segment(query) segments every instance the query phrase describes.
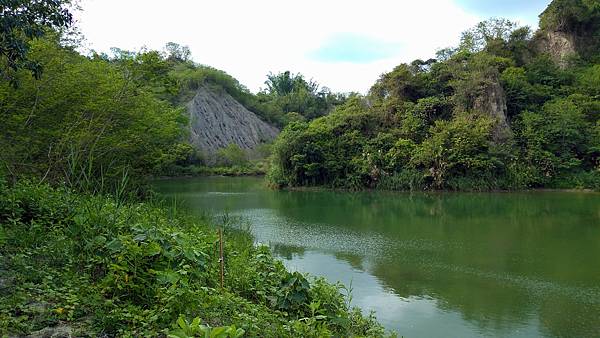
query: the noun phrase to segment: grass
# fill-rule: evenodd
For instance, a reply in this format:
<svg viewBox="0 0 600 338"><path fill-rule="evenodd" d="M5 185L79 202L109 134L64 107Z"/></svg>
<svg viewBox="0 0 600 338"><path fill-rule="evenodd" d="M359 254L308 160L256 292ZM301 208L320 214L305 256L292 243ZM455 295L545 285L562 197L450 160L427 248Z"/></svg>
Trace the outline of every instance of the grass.
<svg viewBox="0 0 600 338"><path fill-rule="evenodd" d="M263 337L384 336L384 331L372 315L366 316L356 309L350 308L348 300L341 293L343 286L330 284L321 279L308 279L302 274L288 272L280 261L274 259L267 247L253 245L253 239L245 232L225 230L225 284L221 289L217 232L208 219L191 217L164 203L155 201L140 202L124 201L117 195L85 195L28 181L21 181L11 186L0 182L0 336L22 336L44 330L65 330L76 337L147 337L152 336L193 337L210 333L217 337L259 336Z"/></svg>

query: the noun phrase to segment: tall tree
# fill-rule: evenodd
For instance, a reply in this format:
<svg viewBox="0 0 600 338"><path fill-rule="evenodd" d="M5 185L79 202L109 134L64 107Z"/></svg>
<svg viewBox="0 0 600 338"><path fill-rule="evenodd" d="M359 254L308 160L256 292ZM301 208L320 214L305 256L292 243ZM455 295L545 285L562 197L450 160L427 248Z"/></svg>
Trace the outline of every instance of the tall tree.
<svg viewBox="0 0 600 338"><path fill-rule="evenodd" d="M29 69L35 77L39 78L42 70L41 65L28 57L30 40L42 37L49 30L67 28L73 23L73 17L69 10L70 0L1 0L0 5L0 70L2 77L8 80L16 87L17 83L14 73L20 69Z"/></svg>

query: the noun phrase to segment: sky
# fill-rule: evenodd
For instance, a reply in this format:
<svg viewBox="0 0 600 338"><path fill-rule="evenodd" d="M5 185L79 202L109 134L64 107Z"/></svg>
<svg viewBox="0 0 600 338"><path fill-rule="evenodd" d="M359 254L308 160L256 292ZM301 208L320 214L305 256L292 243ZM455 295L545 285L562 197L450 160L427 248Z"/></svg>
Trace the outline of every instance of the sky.
<svg viewBox="0 0 600 338"><path fill-rule="evenodd" d="M551 0L295 0L81 0L81 11L76 14L77 25L86 39L86 49L109 53L111 47L137 51L143 48L162 50L167 42L175 42L189 47L194 61L226 71L254 92L263 88L266 75L288 70L305 76L337 92L366 92L382 73L390 71L400 63L434 57L436 50L458 44L461 32L490 17L504 17L536 28L539 15Z"/></svg>

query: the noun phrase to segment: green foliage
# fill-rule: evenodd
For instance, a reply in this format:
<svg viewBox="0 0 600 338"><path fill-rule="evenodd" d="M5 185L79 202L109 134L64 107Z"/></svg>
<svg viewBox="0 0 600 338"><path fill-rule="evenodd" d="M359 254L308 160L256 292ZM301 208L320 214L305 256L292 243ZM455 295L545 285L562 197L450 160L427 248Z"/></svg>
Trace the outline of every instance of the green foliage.
<svg viewBox="0 0 600 338"><path fill-rule="evenodd" d="M592 46L599 40L595 29L600 25L597 2L582 0L554 0L542 17L542 29L563 29L571 26L575 44L587 44L589 53L566 69L555 63L550 56L539 53L530 30L503 19L492 19L481 23L463 34L460 46L439 51L437 60L416 60L409 64L401 64L379 78L365 98L351 97L331 114L308 123L297 122L286 126L275 144L268 180L275 187L318 185L355 189L372 188L406 190L442 189L461 190L521 189L533 187L559 187L596 188L600 153L598 132L600 104L599 88L598 49Z"/></svg>
<svg viewBox="0 0 600 338"><path fill-rule="evenodd" d="M588 95L597 97L600 96L600 64L596 64L589 67L583 70L578 78L578 85L584 93L588 94Z"/></svg>
<svg viewBox="0 0 600 338"><path fill-rule="evenodd" d="M192 218L161 202L119 203L114 196L84 196L22 180L14 186L0 185L0 269L3 286L0 290L0 335L21 336L61 323L72 328L74 336L159 336L163 334L180 337L238 337L245 332L249 336L292 337L302 335L318 336L318 332L327 332L339 336L382 336L383 330L371 317L365 317L348 308L339 287L317 280L310 284L302 274L287 272L280 261L274 259L267 247L255 247L249 234L225 230L225 288L219 288L219 262L218 237L216 231L208 225L209 220ZM191 324L183 318L194 318Z"/></svg>
<svg viewBox="0 0 600 338"><path fill-rule="evenodd" d="M270 176L275 185L328 185L340 187L354 187L358 188L368 183L368 175L362 170L356 170L364 167L364 156L362 146L366 143L367 139L375 133L379 125L386 123L385 115L373 117L365 112L362 100L357 96L335 110L331 115L314 120L309 124L300 122L291 124L283 131L273 147L273 168L278 168L279 173L273 172ZM345 173L355 173L351 181L340 180Z"/></svg>
<svg viewBox="0 0 600 338"><path fill-rule="evenodd" d="M73 187L90 189L94 191L110 191L120 181L125 172L134 180L159 171L166 165L177 160L179 156L186 156L189 149L182 145L183 126L187 123L182 110L158 99L146 89L148 84L140 85L144 78L143 73L122 71L122 67L101 59L88 59L67 48L62 47L53 39L38 40L32 45L31 56L44 65L45 71L39 81L21 74L21 85L15 89L6 82L0 82L0 131L0 145L3 150L1 160L12 176L33 175L56 182L62 181Z"/></svg>
<svg viewBox="0 0 600 338"><path fill-rule="evenodd" d="M502 85L506 93L507 101L507 115L510 117L516 116L523 111L536 106L536 102L540 102L544 98L536 98L534 89L532 85L528 80L526 74L526 69L514 67L510 67L505 69L500 78Z"/></svg>
<svg viewBox="0 0 600 338"><path fill-rule="evenodd" d="M68 7L70 0L4 0L0 6L0 69L2 78L7 78L15 88L18 83L15 73L22 69L30 70L36 78L41 77L42 65L28 55L30 48L30 40L43 37L50 30L68 28L72 23L73 19Z"/></svg>
<svg viewBox="0 0 600 338"><path fill-rule="evenodd" d="M600 4L594 0L554 0L540 16L540 28L545 29L563 31L593 32L592 28L599 28L598 20L600 19Z"/></svg>
<svg viewBox="0 0 600 338"><path fill-rule="evenodd" d="M491 134L492 121L485 118L475 118L465 115L461 115L450 121L437 121L430 131L431 136L416 148L411 159L415 167L426 169L426 176L435 188L445 188L448 177L456 177L475 176L495 171L498 161L490 154Z"/></svg>
<svg viewBox="0 0 600 338"><path fill-rule="evenodd" d="M81 55L71 47L62 46L60 41L64 36L56 32L51 32L42 39L27 40L29 58L45 68L45 72L37 79L31 78L25 70L14 69L14 76L22 84L18 87L12 86L9 77L0 78L0 146L4 151L0 158L0 163L12 180L22 177L37 176L43 181L64 182L70 187L94 193L122 191L124 181L131 188L137 186L148 176L210 172L228 174L260 174L266 171L265 151L260 149L248 154L232 145L219 151L217 168L204 168L205 160L187 141L187 115L183 106L192 98L198 88L207 86L214 90L225 91L266 121L281 125L326 114L332 106L343 101L345 96L330 93L328 89L319 90L315 82L306 82L300 74L293 76L294 87L284 95L273 89L272 93L265 91L255 95L225 72L192 62L189 48L173 43L167 44L164 51L142 50L136 53L113 48L112 55L94 54L89 57ZM17 1L5 10L11 14L26 3ZM65 6L65 2L55 1L47 6ZM270 81L276 82L277 75L270 75ZM45 6L34 1L31 6Z"/></svg>
<svg viewBox="0 0 600 338"><path fill-rule="evenodd" d="M309 295L310 287L309 283L304 276L297 272L289 274L282 280L277 299L277 307L281 310L288 312L295 312L300 311L303 306L307 303L309 303Z"/></svg>
<svg viewBox="0 0 600 338"><path fill-rule="evenodd" d="M502 51L511 37L517 25L517 24L506 19L498 18L494 18L478 23L475 27L463 33L461 39L459 49L470 52L478 52L486 49L493 52L503 53Z"/></svg>
<svg viewBox="0 0 600 338"><path fill-rule="evenodd" d="M519 130L525 153L524 158L530 165L535 166L538 171L542 183L546 180L574 169L580 168L587 152L588 137L590 133L589 126L585 121L581 110L569 99L559 99L545 104L540 113L525 112L520 115Z"/></svg>
<svg viewBox="0 0 600 338"><path fill-rule="evenodd" d="M233 143L226 147L221 149L217 152L218 159L221 165L228 166L241 166L245 165L248 161L248 156L245 151L235 144Z"/></svg>
<svg viewBox="0 0 600 338"><path fill-rule="evenodd" d="M176 80L170 73L173 67L176 62L184 62L177 59L157 51L145 50L136 53L114 48L110 50L114 53L112 58L96 55L95 58L102 58L116 65L119 70L126 74L127 79L136 83L138 87L152 94L159 99L168 101L171 103L177 103L176 97L179 95L179 85Z"/></svg>
<svg viewBox="0 0 600 338"><path fill-rule="evenodd" d="M276 74L269 73L266 83L267 89L257 96L270 109L274 109L281 112L286 115L280 117L280 122L285 124L290 122L288 114L293 112L299 114L301 118L310 120L327 114L334 106L344 102L346 97L340 94L334 94L327 88L320 89L319 84L311 80L307 82L301 74L292 74L288 71ZM297 117L292 120L300 120Z"/></svg>
<svg viewBox="0 0 600 338"><path fill-rule="evenodd" d="M178 329L168 333L167 337L172 338L191 338L195 337L218 338L238 338L243 336L245 332L243 329L238 329L234 326L227 326L211 328L211 327L202 325L199 317L194 318L190 324L182 315L177 321Z"/></svg>
<svg viewBox="0 0 600 338"><path fill-rule="evenodd" d="M215 159L213 163L207 163L202 160L198 161L193 155L186 160L182 161L172 161L173 164L166 166L161 172L162 175L171 177L190 176L212 176L216 175L223 176L261 176L266 174L269 165L268 158L271 153L272 144L261 144L253 150L245 150L234 144L218 150L214 157ZM188 144L181 151L188 151Z"/></svg>
<svg viewBox="0 0 600 338"><path fill-rule="evenodd" d="M574 42L579 56L590 61L597 60L598 54L600 50L600 4L595 0L554 0L540 16L540 27L542 31L551 32L563 32L575 36Z"/></svg>
<svg viewBox="0 0 600 338"><path fill-rule="evenodd" d="M236 165L223 167L219 166L189 165L183 166L175 165L171 166L166 170L164 171L164 175L168 177L190 177L213 176L262 176L266 174L268 169L268 164L265 159L258 161L252 161L243 166L238 166Z"/></svg>
<svg viewBox="0 0 600 338"><path fill-rule="evenodd" d="M300 119L312 119L326 114L336 105L343 103L346 99L345 95L332 93L326 88L319 89L319 85L312 81L306 81L301 74L292 75L289 71L275 75L270 73L266 82L267 88L255 95L235 79L226 73L208 66L196 65L190 62L176 64L170 73L171 78L181 85L181 91L178 100L183 101L190 99L193 92L202 86L208 86L214 89L220 89L226 92L247 108L269 123L281 126Z"/></svg>

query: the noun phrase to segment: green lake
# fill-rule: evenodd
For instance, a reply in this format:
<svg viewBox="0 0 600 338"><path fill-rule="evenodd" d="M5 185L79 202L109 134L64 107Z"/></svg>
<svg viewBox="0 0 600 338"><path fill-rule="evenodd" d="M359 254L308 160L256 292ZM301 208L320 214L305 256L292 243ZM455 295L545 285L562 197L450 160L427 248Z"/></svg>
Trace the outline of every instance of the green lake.
<svg viewBox="0 0 600 338"><path fill-rule="evenodd" d="M305 191L275 191L268 189L261 178L200 178L158 181L157 190L168 197L175 197L186 202L193 212L227 214L248 220L250 229L257 242L269 245L276 256L282 259L288 268L324 277L333 282L339 281L352 286L353 304L368 312L373 310L382 324L406 337L600 337L600 194L568 192L472 193L417 193Z"/></svg>

